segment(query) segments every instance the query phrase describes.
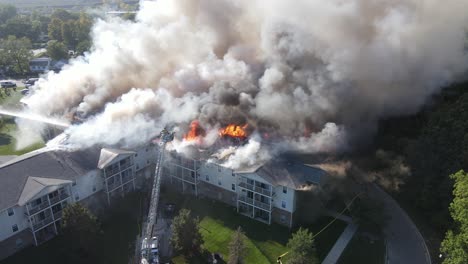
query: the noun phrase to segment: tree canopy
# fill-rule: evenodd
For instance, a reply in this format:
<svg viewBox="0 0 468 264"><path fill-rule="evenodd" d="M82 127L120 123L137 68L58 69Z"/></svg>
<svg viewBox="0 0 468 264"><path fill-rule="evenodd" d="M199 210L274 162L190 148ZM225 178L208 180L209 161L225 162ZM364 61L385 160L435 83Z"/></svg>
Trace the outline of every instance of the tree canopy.
<svg viewBox="0 0 468 264"><path fill-rule="evenodd" d="M29 61L32 56L31 47L32 49L32 44L28 38L19 38L19 39L14 36L9 36L8 38L1 41L0 60L1 67L17 74L23 74L29 72Z"/></svg>
<svg viewBox="0 0 468 264"><path fill-rule="evenodd" d="M199 221L198 217L191 217L191 211L186 209L181 209L179 213L173 220L172 230L173 232L171 239L171 242L175 250L181 252L187 256L192 256L200 252L201 246L203 242L203 239L199 229Z"/></svg>
<svg viewBox="0 0 468 264"><path fill-rule="evenodd" d="M450 206L450 214L454 221L454 227L447 232L445 238L441 246L441 250L444 254L445 258L443 262L445 264L464 264L468 259L468 172L460 171L450 176L455 182L453 192L454 198Z"/></svg>
<svg viewBox="0 0 468 264"><path fill-rule="evenodd" d="M301 228L296 231L288 241L287 246L290 250L288 258L289 259L288 264L314 264L319 262L316 255L316 251L313 238L313 234L307 229Z"/></svg>
<svg viewBox="0 0 468 264"><path fill-rule="evenodd" d="M229 244L229 257L228 264L240 264L244 263L244 259L246 252L245 239L245 235L242 230L239 226L236 231L237 232L234 232L232 236L231 241Z"/></svg>
<svg viewBox="0 0 468 264"><path fill-rule="evenodd" d="M62 43L55 40L52 40L48 42L47 49L47 53L49 56L51 58L55 60L67 59L68 57L68 50L65 44Z"/></svg>

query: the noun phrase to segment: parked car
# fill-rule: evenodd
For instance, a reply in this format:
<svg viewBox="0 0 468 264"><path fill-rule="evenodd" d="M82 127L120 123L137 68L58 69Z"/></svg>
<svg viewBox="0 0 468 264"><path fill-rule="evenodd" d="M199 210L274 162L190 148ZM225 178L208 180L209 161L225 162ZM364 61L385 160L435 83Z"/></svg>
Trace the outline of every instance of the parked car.
<svg viewBox="0 0 468 264"><path fill-rule="evenodd" d="M22 95L26 95L29 94L29 89L25 88L27 89L22 89L21 92Z"/></svg>
<svg viewBox="0 0 468 264"><path fill-rule="evenodd" d="M29 87L35 84L39 79L40 78L30 78L28 79L24 82L27 88L28 87Z"/></svg>
<svg viewBox="0 0 468 264"><path fill-rule="evenodd" d="M149 262L152 264L159 264L159 241L158 237L152 237L151 242L151 249L150 253Z"/></svg>
<svg viewBox="0 0 468 264"><path fill-rule="evenodd" d="M0 84L1 84L1 88L9 88L16 87L16 83L9 81L1 81Z"/></svg>

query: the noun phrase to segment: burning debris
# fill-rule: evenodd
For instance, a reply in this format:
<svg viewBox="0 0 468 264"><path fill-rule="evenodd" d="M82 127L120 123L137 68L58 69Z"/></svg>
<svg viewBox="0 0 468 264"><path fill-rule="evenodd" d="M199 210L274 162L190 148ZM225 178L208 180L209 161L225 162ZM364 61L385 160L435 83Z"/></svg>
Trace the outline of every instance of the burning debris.
<svg viewBox="0 0 468 264"><path fill-rule="evenodd" d="M264 1L230 0L206 1L159 0L155 1L141 1L141 10L137 13L135 22L113 19L96 21L93 31L93 47L90 53L74 60L59 73L50 73L34 85L34 92L25 99L30 111L43 116L62 116L74 111L83 113L83 122L68 128L70 142L85 147L97 144L132 146L146 143L166 124L176 124L178 133L173 143L186 146L190 142L210 146L221 137L241 139L247 143L236 148L230 164L251 163L250 157L264 158L285 151L324 153L346 151L355 138L368 136L375 128L379 118L415 112L444 85L457 80L468 68L468 57L466 49L466 27L468 23L465 0L452 0L442 5L436 1L407 0L403 1L332 1L300 0L291 3L279 0L269 1L266 8ZM268 133L267 138L255 135ZM198 120L186 129L192 120Z"/></svg>

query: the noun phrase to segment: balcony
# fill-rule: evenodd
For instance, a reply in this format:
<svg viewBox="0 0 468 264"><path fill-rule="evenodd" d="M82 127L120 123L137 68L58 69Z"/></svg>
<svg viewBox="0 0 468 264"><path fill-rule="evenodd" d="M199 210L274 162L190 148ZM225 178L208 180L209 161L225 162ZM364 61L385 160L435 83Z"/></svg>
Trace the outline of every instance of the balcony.
<svg viewBox="0 0 468 264"><path fill-rule="evenodd" d="M54 218L54 220L56 220L61 219L63 214L63 210L60 210L58 211L53 214Z"/></svg>
<svg viewBox="0 0 468 264"><path fill-rule="evenodd" d="M29 209L30 205L27 205L28 209L26 213L28 215L32 215L40 211L41 211L50 206L48 200L44 200L43 202L35 207Z"/></svg>
<svg viewBox="0 0 468 264"><path fill-rule="evenodd" d="M120 172L118 167L114 169L107 169L105 170L106 178L108 178Z"/></svg>
<svg viewBox="0 0 468 264"><path fill-rule="evenodd" d="M125 164L121 164L120 166L120 170L123 171L126 169L131 167L132 165L133 167L133 163L129 162Z"/></svg>
<svg viewBox="0 0 468 264"><path fill-rule="evenodd" d="M257 200L254 200L254 205L262 209L269 211L271 211L271 208L270 204L265 203Z"/></svg>
<svg viewBox="0 0 468 264"><path fill-rule="evenodd" d="M267 189L255 186L244 181L241 181L238 185L243 188L253 191L257 193L259 193L263 195L271 197L272 195L272 191Z"/></svg>
<svg viewBox="0 0 468 264"><path fill-rule="evenodd" d="M51 198L49 198L51 206L52 205L53 205L70 197L69 194L65 193L63 193L55 197L50 199Z"/></svg>
<svg viewBox="0 0 468 264"><path fill-rule="evenodd" d="M36 232L36 230L41 228L53 222L53 220L52 216L49 216L44 219L32 224L34 232L35 230Z"/></svg>

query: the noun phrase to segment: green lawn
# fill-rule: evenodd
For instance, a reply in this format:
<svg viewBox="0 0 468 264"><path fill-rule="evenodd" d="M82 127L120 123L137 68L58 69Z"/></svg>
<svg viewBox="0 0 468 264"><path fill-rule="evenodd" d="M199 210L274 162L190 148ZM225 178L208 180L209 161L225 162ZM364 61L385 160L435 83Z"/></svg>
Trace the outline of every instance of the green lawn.
<svg viewBox="0 0 468 264"><path fill-rule="evenodd" d="M190 197L170 195L169 201L177 203L178 208L188 208L196 215L200 217L201 232L205 241L203 246L207 251L221 253L226 258L228 255L228 245L234 231L240 226L244 231L248 239L246 242L247 248L246 263L275 263L278 256L288 251L286 247L287 242L291 234L288 228L275 224L270 225L264 224L244 216L237 214L236 209L221 203L210 200L202 199L194 199ZM316 238L317 253L320 260L324 258L346 226L342 221L337 221ZM307 226L312 232L316 232L321 229L333 219L328 217L323 217L312 225ZM202 263L198 260L194 260L186 261L182 256L178 256L172 260L178 264L187 263ZM287 256L283 259L287 260Z"/></svg>
<svg viewBox="0 0 468 264"><path fill-rule="evenodd" d="M17 131L17 127L14 118L0 116L1 120L0 125L0 155L20 155L42 147L45 145L43 141L40 141L36 143L31 145L26 148L18 150L16 148L16 141L14 135ZM4 93L0 93L0 104L2 108L9 109L16 109L20 108L19 102L22 97L21 91L22 87L18 87L16 91L11 90L10 96L6 96Z"/></svg>

